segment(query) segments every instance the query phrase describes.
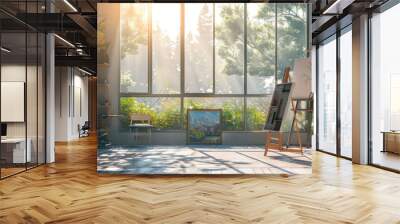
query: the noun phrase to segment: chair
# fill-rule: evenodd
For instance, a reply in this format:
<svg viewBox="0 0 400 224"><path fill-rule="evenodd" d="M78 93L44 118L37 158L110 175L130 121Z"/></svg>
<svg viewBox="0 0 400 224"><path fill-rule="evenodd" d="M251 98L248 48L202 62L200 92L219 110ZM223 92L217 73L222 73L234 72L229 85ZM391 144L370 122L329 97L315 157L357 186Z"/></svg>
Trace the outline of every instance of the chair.
<svg viewBox="0 0 400 224"><path fill-rule="evenodd" d="M140 128L145 129L148 136L148 143L151 144L151 132L153 127L151 124L151 118L149 115L141 114L131 114L130 117L130 123L129 127L131 134L133 130L133 132L135 141L139 140L138 139L139 130Z"/></svg>
<svg viewBox="0 0 400 224"><path fill-rule="evenodd" d="M90 125L89 121L85 121L84 125L82 126L81 127L78 123L78 126L79 138L84 137L90 136L89 135Z"/></svg>

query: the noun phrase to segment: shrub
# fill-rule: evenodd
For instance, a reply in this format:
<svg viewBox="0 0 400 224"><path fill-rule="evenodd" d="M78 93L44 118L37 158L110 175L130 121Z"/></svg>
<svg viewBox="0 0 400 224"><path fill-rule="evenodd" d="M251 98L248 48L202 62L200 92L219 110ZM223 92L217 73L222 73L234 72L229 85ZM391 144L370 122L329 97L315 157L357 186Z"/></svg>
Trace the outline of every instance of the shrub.
<svg viewBox="0 0 400 224"><path fill-rule="evenodd" d="M120 111L123 116L122 122L125 127L129 127L129 114L142 114L149 115L155 128L160 129L182 129L181 121L180 104L175 101L162 100L159 102L155 103L157 108L151 106L143 102L139 102L135 97L122 97L120 100ZM222 108L223 130L244 130L244 119L243 106L233 102L225 102L220 106L210 105L206 102L200 102L192 100L185 101L185 108L196 109ZM264 110L255 106L249 106L247 109L247 120L248 130L261 130L264 128L266 117ZM184 128L186 128L187 120L187 113L184 111Z"/></svg>

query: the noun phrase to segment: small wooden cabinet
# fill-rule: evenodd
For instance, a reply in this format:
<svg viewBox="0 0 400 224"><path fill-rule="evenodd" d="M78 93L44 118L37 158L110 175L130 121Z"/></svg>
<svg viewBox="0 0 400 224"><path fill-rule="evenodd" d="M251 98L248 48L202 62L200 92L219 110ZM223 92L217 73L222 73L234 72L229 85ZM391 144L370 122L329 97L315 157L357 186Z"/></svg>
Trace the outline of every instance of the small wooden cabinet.
<svg viewBox="0 0 400 224"><path fill-rule="evenodd" d="M400 154L400 132L398 131L390 131L386 132L382 132L383 136L383 151L381 152L389 152L393 153Z"/></svg>

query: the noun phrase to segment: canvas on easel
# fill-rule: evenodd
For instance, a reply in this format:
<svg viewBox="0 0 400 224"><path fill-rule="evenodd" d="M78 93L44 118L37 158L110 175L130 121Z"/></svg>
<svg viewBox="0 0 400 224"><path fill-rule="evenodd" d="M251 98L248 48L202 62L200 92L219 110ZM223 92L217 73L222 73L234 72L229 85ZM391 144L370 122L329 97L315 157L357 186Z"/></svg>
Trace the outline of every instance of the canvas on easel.
<svg viewBox="0 0 400 224"><path fill-rule="evenodd" d="M276 85L274 91L264 130L267 130L266 135L265 156L267 155L268 149L272 148L274 149L283 150L283 136L284 138L283 132L280 131L283 119L284 119L286 108L287 107L292 86L292 83L289 82L290 78L289 74L291 69L288 66L285 70L282 83Z"/></svg>
<svg viewBox="0 0 400 224"><path fill-rule="evenodd" d="M299 124L302 123L299 114L312 114L313 102L313 98L311 92L311 64L309 59L300 59L295 61L295 67L292 78L290 75L290 67L285 68L283 79L281 84L277 84L274 93L265 128L267 131L266 137L265 156L270 148L279 150L304 152L303 148L304 144L302 140L301 128ZM290 147L290 142L292 133L295 133L297 147ZM281 92L282 85L290 86L289 91L285 92ZM309 120L313 118L305 116L302 120ZM285 141L284 139L285 133L288 137ZM309 130L306 136L311 136ZM312 121L307 121L309 125ZM278 103L286 103L283 105Z"/></svg>
<svg viewBox="0 0 400 224"><path fill-rule="evenodd" d="M289 97L292 85L291 83L284 83L280 84L277 84L275 87L269 110L268 115L264 129L266 130L279 131L281 127Z"/></svg>

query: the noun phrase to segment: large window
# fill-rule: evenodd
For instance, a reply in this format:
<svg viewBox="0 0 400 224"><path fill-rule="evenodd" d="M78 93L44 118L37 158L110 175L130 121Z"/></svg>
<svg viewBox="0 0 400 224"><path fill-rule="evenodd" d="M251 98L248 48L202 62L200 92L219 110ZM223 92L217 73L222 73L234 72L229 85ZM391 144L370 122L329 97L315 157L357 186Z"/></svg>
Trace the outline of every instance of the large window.
<svg viewBox="0 0 400 224"><path fill-rule="evenodd" d="M307 15L307 4L295 3L287 3L283 4L277 4L277 64L278 68L277 73L278 79L282 79L285 68L289 67L293 70L296 58L303 58L307 56L307 24L308 23L304 22Z"/></svg>
<svg viewBox="0 0 400 224"><path fill-rule="evenodd" d="M183 3L166 4L156 3L150 4L137 3L133 4L121 4L119 17L120 25L119 47L120 57L120 104L119 111L123 116L124 127L128 127L130 113L150 114L156 130L184 129L186 124L186 110L190 108L223 109L224 131L262 130L264 128L271 95L275 86L279 67L277 59L281 47L280 61L285 61L285 66L293 66L295 59L307 57L306 40L307 16L307 4L231 3ZM276 42L280 35L288 42L287 46L280 42L281 46Z"/></svg>
<svg viewBox="0 0 400 224"><path fill-rule="evenodd" d="M340 40L340 129L341 155L350 158L352 157L352 37L351 26L344 31L345 33L341 35Z"/></svg>
<svg viewBox="0 0 400 224"><path fill-rule="evenodd" d="M215 4L215 52L216 50L215 59L215 71L216 81L215 86L217 94L244 94L244 15L244 4L240 3L227 3L225 4Z"/></svg>
<svg viewBox="0 0 400 224"><path fill-rule="evenodd" d="M276 65L276 4L271 4L256 3L247 5L247 93L252 94L271 94L275 85Z"/></svg>
<svg viewBox="0 0 400 224"><path fill-rule="evenodd" d="M185 50L185 92L190 93L213 93L213 41L214 37L213 33L213 4L209 3L204 3L200 4L185 4Z"/></svg>
<svg viewBox="0 0 400 224"><path fill-rule="evenodd" d="M383 132L398 132L400 129L400 103L399 99L400 91L400 70L398 56L400 49L400 34L397 28L400 20L400 3L384 12L373 16L371 20L372 38L371 36L372 44L372 60L371 64L372 68L371 79L371 108L371 118L372 162L373 164L382 166L397 170L400 170L400 164L399 147L400 137L398 133L388 134L386 139L384 140Z"/></svg>
<svg viewBox="0 0 400 224"><path fill-rule="evenodd" d="M346 158L351 159L352 155L352 63L352 26L351 24L340 30L339 35L334 35L321 42L317 50L317 82L317 87L318 91L317 96L317 123L318 121L317 137L318 149L327 152Z"/></svg>
<svg viewBox="0 0 400 224"><path fill-rule="evenodd" d="M180 93L180 36L179 38L180 30L180 4L152 4L152 43L153 58L152 75L153 79L152 92L158 94L173 94Z"/></svg>
<svg viewBox="0 0 400 224"><path fill-rule="evenodd" d="M266 97L248 97L247 100L247 113L246 118L247 126L248 130L261 130L264 128L266 120L268 114L269 106L271 99L270 95Z"/></svg>
<svg viewBox="0 0 400 224"><path fill-rule="evenodd" d="M318 53L318 126L318 144L319 149L332 153L336 153L336 136L337 131L336 126L336 78L337 74L336 67L336 39L333 37L325 43L319 46Z"/></svg>
<svg viewBox="0 0 400 224"><path fill-rule="evenodd" d="M148 4L141 4L121 4L120 7L120 72L121 79L120 80L120 91L127 93L148 93L148 12L149 8Z"/></svg>

